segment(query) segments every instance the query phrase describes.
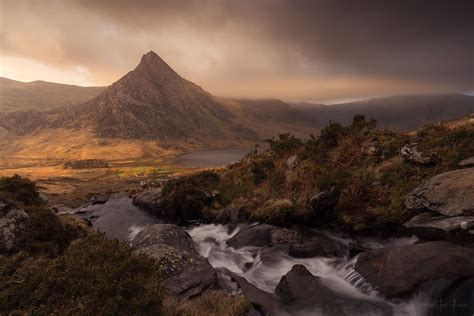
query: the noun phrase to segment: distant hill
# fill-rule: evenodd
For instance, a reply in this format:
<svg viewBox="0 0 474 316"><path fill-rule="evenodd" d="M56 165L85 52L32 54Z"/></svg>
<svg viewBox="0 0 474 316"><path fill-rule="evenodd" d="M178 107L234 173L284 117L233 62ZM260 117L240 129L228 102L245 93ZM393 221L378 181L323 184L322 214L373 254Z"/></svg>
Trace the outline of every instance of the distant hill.
<svg viewBox="0 0 474 316"><path fill-rule="evenodd" d="M104 87L85 87L41 81L26 82L22 82L0 77L0 112L29 111L47 111L52 109L81 104L99 95L104 89Z"/></svg>
<svg viewBox="0 0 474 316"><path fill-rule="evenodd" d="M146 144L146 154L151 154L164 148L192 149L210 147L248 146L279 133L290 132L300 136L307 136L315 131L313 121L284 102L276 100L232 100L215 97L197 85L181 77L154 52L149 52L142 57L138 66L116 82L102 91L99 95L79 105L60 107L47 111L0 112L0 126L7 131L11 140L7 144L16 144L5 149L5 155L10 155L11 151L20 152L24 155L34 156L43 156L45 145L49 148L55 144L62 148L56 156L65 153L84 156L81 150L87 147L90 152L97 152L98 145L102 153L109 144L118 144L117 140L126 140L127 144ZM37 152L36 147L41 147L41 155Z"/></svg>
<svg viewBox="0 0 474 316"><path fill-rule="evenodd" d="M326 105L306 103L291 103L293 107L305 113L314 120L318 128L325 126L330 121L338 121L345 124L349 124L355 114L363 114L367 117L376 119L380 127L385 127L400 130L412 130L424 124L450 120L470 114L474 112L474 96L470 96L461 94L435 94L431 95L411 95L386 97L354 102L330 105Z"/></svg>

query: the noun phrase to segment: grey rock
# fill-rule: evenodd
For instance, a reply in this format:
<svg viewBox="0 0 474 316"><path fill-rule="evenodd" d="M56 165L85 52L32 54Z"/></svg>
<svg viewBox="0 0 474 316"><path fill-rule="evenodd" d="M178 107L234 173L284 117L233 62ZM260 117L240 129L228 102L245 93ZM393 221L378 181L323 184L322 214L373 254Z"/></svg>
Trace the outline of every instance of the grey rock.
<svg viewBox="0 0 474 316"><path fill-rule="evenodd" d="M277 296L272 293L267 292L260 289L248 282L245 278L235 275L231 277L237 282L243 293L244 297L265 315L273 314L278 312L278 315L289 315L283 312L281 306L280 301Z"/></svg>
<svg viewBox="0 0 474 316"><path fill-rule="evenodd" d="M299 162L298 157L297 155L294 155L287 159L287 165L288 169L292 170L296 168L298 166Z"/></svg>
<svg viewBox="0 0 474 316"><path fill-rule="evenodd" d="M188 251L188 252L197 253L192 239L188 233L181 228L175 225L171 224L154 224L156 225L151 225L139 232L131 242L132 246L139 248L142 248L158 244L162 244L173 247L177 249Z"/></svg>
<svg viewBox="0 0 474 316"><path fill-rule="evenodd" d="M474 213L474 168L467 168L441 173L431 178L419 187L415 189L406 197L405 204L408 209L428 209L439 213L446 216L455 216Z"/></svg>
<svg viewBox="0 0 474 316"><path fill-rule="evenodd" d="M19 244L23 239L25 237L27 225L29 220L29 216L24 210L20 209L10 209L4 214L0 217L0 253L7 253L12 252L16 250Z"/></svg>
<svg viewBox="0 0 474 316"><path fill-rule="evenodd" d="M404 297L417 291L420 284L430 280L470 277L474 276L474 244L471 243L459 244L441 241L430 242L407 245L387 247L362 253L358 256L355 269L375 289L389 298L396 297Z"/></svg>
<svg viewBox="0 0 474 316"><path fill-rule="evenodd" d="M183 299L191 298L199 295L209 289L217 288L217 276L216 272L209 263L207 259L199 255L194 246L194 243L188 233L178 226L170 224L155 224L147 227L135 236L131 244L135 247L137 252L148 254L156 260L162 271L162 276L165 287L168 293Z"/></svg>
<svg viewBox="0 0 474 316"><path fill-rule="evenodd" d="M312 275L303 265L297 264L284 276L281 279L275 291L276 294L281 300L285 306L285 310L292 314L302 313L304 311L311 311L318 314L325 315L391 315L393 311L389 304L375 300L366 300L353 297L336 291L327 286L322 278Z"/></svg>
<svg viewBox="0 0 474 316"><path fill-rule="evenodd" d="M216 288L217 284L217 275L215 271L205 258L199 255L194 251L189 251L177 248L164 244L157 244L148 246L139 249L138 252L145 253L154 258L161 268L162 274L163 282L168 294L184 299L188 299L199 295L205 291L211 289Z"/></svg>
<svg viewBox="0 0 474 316"><path fill-rule="evenodd" d="M161 188L154 188L147 190L143 191L137 194L133 198L133 203L143 209L149 212L154 213L158 213L162 206L162 200L161 196L162 190Z"/></svg>
<svg viewBox="0 0 474 316"><path fill-rule="evenodd" d="M414 234L421 238L432 240L440 240L448 238L452 235L456 234L457 239L474 240L474 216L462 216L448 217L437 214L429 213L424 213L414 217L404 224L404 226L410 234Z"/></svg>
<svg viewBox="0 0 474 316"><path fill-rule="evenodd" d="M463 160L458 163L459 166L462 167L473 167L474 165L474 156Z"/></svg>
<svg viewBox="0 0 474 316"><path fill-rule="evenodd" d="M271 231L276 227L271 225L265 224L260 224L262 225L244 227L233 237L226 242L231 247L238 249L243 247L250 246L262 247L271 245Z"/></svg>
<svg viewBox="0 0 474 316"><path fill-rule="evenodd" d="M403 146L400 153L403 158L408 161L421 164L427 164L432 162L431 158L426 157L422 157L422 155L417 149L416 144L408 144L404 146Z"/></svg>

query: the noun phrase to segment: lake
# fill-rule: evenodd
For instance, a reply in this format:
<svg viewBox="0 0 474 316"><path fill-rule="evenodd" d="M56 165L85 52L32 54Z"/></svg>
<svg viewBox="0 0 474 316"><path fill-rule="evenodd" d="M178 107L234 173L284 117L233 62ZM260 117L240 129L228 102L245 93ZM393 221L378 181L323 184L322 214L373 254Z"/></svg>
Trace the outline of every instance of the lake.
<svg viewBox="0 0 474 316"><path fill-rule="evenodd" d="M224 166L230 164L239 160L252 150L248 148L235 148L233 149L216 149L204 150L192 152L176 157L170 159L169 162L173 164L182 166L187 167L215 167Z"/></svg>

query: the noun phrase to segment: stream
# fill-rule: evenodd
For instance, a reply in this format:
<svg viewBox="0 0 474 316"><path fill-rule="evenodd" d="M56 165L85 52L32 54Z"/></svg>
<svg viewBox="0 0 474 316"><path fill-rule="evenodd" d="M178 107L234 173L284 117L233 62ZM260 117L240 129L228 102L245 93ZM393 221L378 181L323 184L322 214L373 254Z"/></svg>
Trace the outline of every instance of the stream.
<svg viewBox="0 0 474 316"><path fill-rule="evenodd" d="M186 229L194 241L200 255L207 258L212 267L216 269L225 289L231 291L237 291L236 283L230 281L229 272L243 277L249 282L262 290L273 293L281 278L296 264L303 264L313 275L321 277L327 287L339 293L368 302L380 302L389 304L393 307L394 315L405 315L412 316L425 315L425 311L428 305L422 294L408 300L388 301L378 294L353 268L357 258L333 258L317 257L301 259L294 258L282 253L273 253L270 262L262 262L260 256L261 247L245 247L237 250L227 245L226 241L236 235L242 226L238 226L233 232L229 233L227 226L218 224L202 224L198 226L191 226ZM118 194L112 196L107 203L87 206L78 209L73 213L89 220L96 229L105 233L108 237L130 242L136 234L147 226L162 222L155 217L134 206L130 197L124 194ZM408 238L389 240L379 240L367 238L366 242L371 244L374 248L390 245L412 243L416 240ZM332 233L321 232L343 243L349 243L351 240ZM294 315L309 315L302 312Z"/></svg>

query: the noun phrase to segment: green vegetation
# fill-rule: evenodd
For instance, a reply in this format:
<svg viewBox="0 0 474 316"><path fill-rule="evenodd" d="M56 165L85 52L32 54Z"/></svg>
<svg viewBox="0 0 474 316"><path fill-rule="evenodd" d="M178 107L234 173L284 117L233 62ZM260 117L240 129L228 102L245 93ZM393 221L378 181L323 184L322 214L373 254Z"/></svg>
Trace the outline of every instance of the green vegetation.
<svg viewBox="0 0 474 316"><path fill-rule="evenodd" d="M1 178L0 196L11 204L18 206L22 205L29 217L24 238L15 253L4 254L0 255L0 314L78 315L87 314L114 315L118 314L153 315L160 313L164 294L159 277L160 269L154 260L144 255L135 255L131 247L124 243L114 240L107 240L104 236L89 232L71 218L60 217L51 212L40 199L33 182L18 176Z"/></svg>
<svg viewBox="0 0 474 316"><path fill-rule="evenodd" d="M23 204L28 205L37 204L41 202L39 195L35 188L35 183L29 180L30 179L22 178L17 174L11 177L0 177L0 192L8 199L14 200Z"/></svg>
<svg viewBox="0 0 474 316"><path fill-rule="evenodd" d="M189 176L186 181L193 177L194 185L209 192L217 189L220 208L202 208L202 218L213 220L221 220L226 217L225 209L227 205L243 208L251 220L257 220L280 225L289 225L293 223L302 223L310 225L324 225L356 234L385 234L390 235L397 232L401 224L417 213L405 209L404 202L406 195L425 180L437 174L457 168L458 161L474 156L474 126L449 127L442 125L427 125L415 133L398 133L393 131L376 129L376 122L361 115L356 115L349 127L333 121L321 131L319 137L311 136L309 140L303 141L287 133L266 141L271 145L269 149L260 153L254 151L243 160L219 172L214 181L200 181L198 176ZM337 203L323 210L313 210L309 202L311 195L333 189L338 193ZM433 164L421 165L403 160L399 153L401 149L407 143L416 143L418 149L424 157L431 157ZM287 159L295 154L298 156L299 166L293 170L289 170L286 164ZM175 184L181 180L175 180Z"/></svg>

